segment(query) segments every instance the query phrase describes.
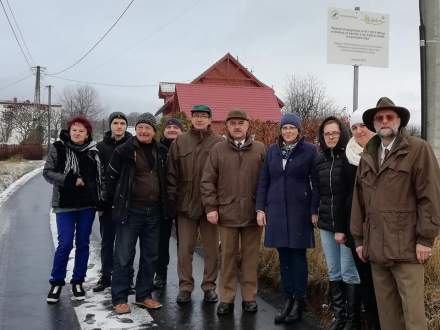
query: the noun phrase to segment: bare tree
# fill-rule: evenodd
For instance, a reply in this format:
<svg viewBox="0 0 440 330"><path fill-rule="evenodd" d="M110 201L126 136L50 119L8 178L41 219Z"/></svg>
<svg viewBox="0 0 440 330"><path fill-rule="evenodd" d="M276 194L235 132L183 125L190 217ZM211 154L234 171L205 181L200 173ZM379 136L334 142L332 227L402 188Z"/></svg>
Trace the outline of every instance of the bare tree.
<svg viewBox="0 0 440 330"><path fill-rule="evenodd" d="M93 121L99 118L103 111L99 101L99 97L97 91L93 87L86 85L79 85L74 87L70 86L66 87L63 91L60 101L63 107L64 111L64 115L69 118L75 116L83 116Z"/></svg>
<svg viewBox="0 0 440 330"><path fill-rule="evenodd" d="M14 115L12 121L13 125L13 129L17 134L20 138L20 143L41 144L46 139L47 129L47 107L34 105L34 104L18 104L13 106Z"/></svg>
<svg viewBox="0 0 440 330"><path fill-rule="evenodd" d="M8 141L12 134L14 127L15 119L15 115L16 111L14 110L14 106L6 106L1 113L0 118L0 140L5 143Z"/></svg>
<svg viewBox="0 0 440 330"><path fill-rule="evenodd" d="M128 125L129 126L135 126L135 125L137 118L140 114L139 112L131 112L127 115Z"/></svg>
<svg viewBox="0 0 440 330"><path fill-rule="evenodd" d="M304 122L315 122L321 120L325 117L334 114L338 113L338 108L326 95L324 86L317 78L311 75L304 77L292 75L288 80L288 83L286 91L285 110L287 112L296 112Z"/></svg>

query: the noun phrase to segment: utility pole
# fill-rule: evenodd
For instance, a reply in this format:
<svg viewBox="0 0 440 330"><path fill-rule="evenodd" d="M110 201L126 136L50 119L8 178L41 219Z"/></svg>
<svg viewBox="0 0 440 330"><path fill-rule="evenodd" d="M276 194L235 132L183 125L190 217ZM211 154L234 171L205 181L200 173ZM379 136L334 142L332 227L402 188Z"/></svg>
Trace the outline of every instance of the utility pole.
<svg viewBox="0 0 440 330"><path fill-rule="evenodd" d="M36 79L35 83L34 100L34 104L40 104L40 74L41 68L40 66L36 66Z"/></svg>
<svg viewBox="0 0 440 330"><path fill-rule="evenodd" d="M48 125L47 130L48 128L47 139L47 149L49 153L50 144L51 140L51 90L53 86L51 85L49 85L45 87L49 88L48 89Z"/></svg>
<svg viewBox="0 0 440 330"><path fill-rule="evenodd" d="M419 0L420 18L421 54L422 100L422 132L426 134L425 138L431 144L438 159L440 160L440 66L438 59L440 55L440 5L438 0ZM424 59L427 62L423 63Z"/></svg>

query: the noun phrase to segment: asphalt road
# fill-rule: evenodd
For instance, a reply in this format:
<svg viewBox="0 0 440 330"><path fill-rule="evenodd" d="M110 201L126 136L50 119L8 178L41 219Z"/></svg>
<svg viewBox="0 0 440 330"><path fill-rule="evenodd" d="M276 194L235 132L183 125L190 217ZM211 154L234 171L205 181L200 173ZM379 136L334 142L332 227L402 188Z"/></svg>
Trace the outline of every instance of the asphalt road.
<svg viewBox="0 0 440 330"><path fill-rule="evenodd" d="M194 275L196 286L192 296L192 303L181 306L174 303L178 292L178 280L176 270L176 241L172 239L170 245L171 260L169 267L167 288L154 294L163 305L161 309L149 312L144 309L133 307L133 314L122 317L115 315L112 311L109 289L100 294L94 294L91 290L99 275L99 222L95 221L92 235L88 277L85 287L88 291L86 301L79 303L72 301L68 284L63 290L61 301L55 305L47 305L45 300L49 287L48 281L54 251L53 240L56 234L53 215L49 217L50 209L51 187L39 174L11 195L0 207L0 329L70 329L183 329L234 329L259 330L282 329L317 329L317 321L307 315L301 323L288 326L277 326L272 322L277 310L273 306L258 297L259 310L256 314L242 313L240 297L238 293L233 315L220 317L216 316L216 304L203 303L203 293L200 286L203 269L203 260L199 255L194 256ZM68 275L71 270L70 262Z"/></svg>

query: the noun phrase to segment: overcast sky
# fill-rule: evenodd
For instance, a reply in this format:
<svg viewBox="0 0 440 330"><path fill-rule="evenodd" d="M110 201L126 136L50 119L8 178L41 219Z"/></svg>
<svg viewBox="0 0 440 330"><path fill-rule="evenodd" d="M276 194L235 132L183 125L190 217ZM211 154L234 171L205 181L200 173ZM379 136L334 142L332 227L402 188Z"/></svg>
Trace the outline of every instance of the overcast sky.
<svg viewBox="0 0 440 330"><path fill-rule="evenodd" d="M360 6L361 10L388 14L390 18L389 68L360 67L359 104L361 108L374 106L380 96L389 96L395 103L410 108L414 123L420 122L420 76L418 30L418 2L413 0L387 1L312 0L308 1L276 0L180 0L158 1L136 0L116 27L98 47L78 65L60 75L65 78L93 82L134 85L152 85L140 88L107 87L94 85L106 111L141 112L155 112L164 102L158 98L158 85L159 81L189 82L228 52L235 56L261 80L274 88L278 96L284 99L288 76L313 74L322 82L328 95L341 107L352 109L353 67L348 65L327 64L327 11L329 7L349 9ZM70 1L48 0L9 0L34 61L32 64L46 67L46 73L56 72L70 65L85 53L116 19L130 0L82 0ZM34 81L33 77L8 88L3 87L31 73L20 51L3 13L0 9L0 99L33 99ZM51 84L55 86L54 99L65 87L74 83L45 76L42 85ZM42 100L47 101L47 89L42 90Z"/></svg>

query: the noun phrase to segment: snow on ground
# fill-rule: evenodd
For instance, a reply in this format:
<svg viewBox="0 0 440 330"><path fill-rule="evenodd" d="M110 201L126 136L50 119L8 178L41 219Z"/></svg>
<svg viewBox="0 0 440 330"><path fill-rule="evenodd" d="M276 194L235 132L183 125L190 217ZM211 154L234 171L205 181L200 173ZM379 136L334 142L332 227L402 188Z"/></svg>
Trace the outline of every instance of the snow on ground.
<svg viewBox="0 0 440 330"><path fill-rule="evenodd" d="M45 162L41 160L35 161L26 161L28 160L18 161L7 160L5 161L0 161L0 192L4 191L7 188L14 182L25 174L35 169L42 167Z"/></svg>

